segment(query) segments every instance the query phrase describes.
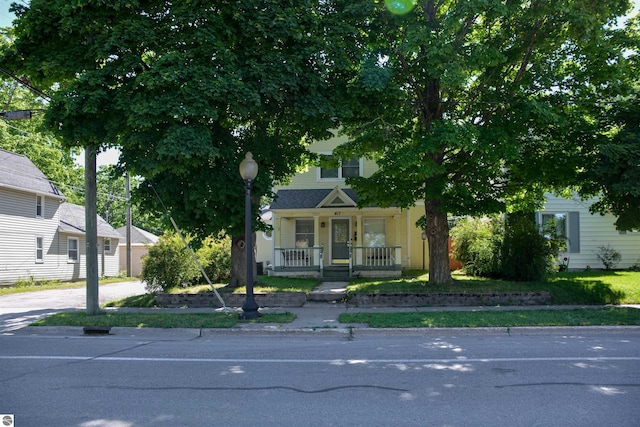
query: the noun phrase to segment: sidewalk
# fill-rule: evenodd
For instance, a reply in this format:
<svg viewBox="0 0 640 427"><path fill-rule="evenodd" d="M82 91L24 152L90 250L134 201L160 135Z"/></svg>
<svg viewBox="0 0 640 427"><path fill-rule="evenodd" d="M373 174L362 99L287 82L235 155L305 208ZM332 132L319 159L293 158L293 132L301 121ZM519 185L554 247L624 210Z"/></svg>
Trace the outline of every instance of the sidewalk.
<svg viewBox="0 0 640 427"><path fill-rule="evenodd" d="M260 308L261 313L294 313L297 319L290 323L274 324L239 322L234 328L209 330L205 333L235 333L242 331L257 333L279 333L283 332L300 333L328 333L353 334L354 329L360 332L371 332L377 330L365 324L343 324L338 321L340 314L361 312L376 313L466 311L546 310L588 308L597 308L601 306L478 306L444 307L358 307L341 302L329 302L307 301L303 306L282 308L274 307ZM33 292L4 296L0 297L0 333L17 332L35 333L52 328L27 327L34 321L57 312L66 311L83 310L85 306L84 289L67 289ZM101 302L137 295L144 293L144 286L139 282L129 282L100 286L100 298ZM125 312L201 313L224 312L223 308L108 308L104 311ZM327 283L322 288L318 288L313 292L326 292L333 297L342 290L340 283ZM427 329L401 328L403 329L380 329L378 333L391 333L423 331ZM124 334L124 329L141 334L153 331L133 328L113 328ZM243 311L238 307L227 307L226 312L239 314ZM187 335L202 336L203 330L188 330ZM156 333L164 331L168 335L173 335L179 331L161 330ZM630 307L640 309L640 305L626 305Z"/></svg>

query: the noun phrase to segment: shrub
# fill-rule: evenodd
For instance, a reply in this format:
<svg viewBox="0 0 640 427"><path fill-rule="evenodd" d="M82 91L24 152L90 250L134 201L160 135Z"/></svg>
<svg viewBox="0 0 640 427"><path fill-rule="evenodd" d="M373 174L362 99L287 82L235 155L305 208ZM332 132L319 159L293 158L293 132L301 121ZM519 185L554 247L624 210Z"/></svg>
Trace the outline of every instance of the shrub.
<svg viewBox="0 0 640 427"><path fill-rule="evenodd" d="M454 257L464 265L465 272L470 275L488 277L499 277L501 265L500 260L500 250L502 239L502 226L501 221L495 218L491 219L478 219L471 218L461 220L451 231L451 235L454 249L453 251Z"/></svg>
<svg viewBox="0 0 640 427"><path fill-rule="evenodd" d="M501 278L520 281L534 281L543 279L546 274L554 270L555 266L554 258L558 251L561 240L548 239L542 235L535 223L535 217L530 213L517 213L511 215L504 221L497 218L489 219L463 219L450 231L453 242L453 254L456 259L463 263L465 272L471 275L494 278Z"/></svg>
<svg viewBox="0 0 640 427"><path fill-rule="evenodd" d="M176 234L163 234L156 244L149 248L149 252L143 259L142 278L146 285L147 291L153 293L161 291L165 291L171 288L179 286L186 286L194 283L201 274L197 265L188 250L184 245L180 237Z"/></svg>
<svg viewBox="0 0 640 427"><path fill-rule="evenodd" d="M542 279L555 268L555 256L557 252L555 245L540 233L535 222L535 217L530 214L519 213L510 215L506 219L504 238L501 249L502 257L502 277L509 280L522 281L537 281Z"/></svg>
<svg viewBox="0 0 640 427"><path fill-rule="evenodd" d="M196 252L198 259L210 280L213 282L222 282L229 279L231 270L231 239L227 237L222 237L216 238L208 237L203 243L202 247Z"/></svg>
<svg viewBox="0 0 640 427"><path fill-rule="evenodd" d="M158 243L150 248L148 255L144 257L142 276L148 292L157 292L180 286L184 287L196 284L204 281L201 271L178 234L168 234L161 237ZM204 240L195 253L198 261L211 281L218 282L228 279L230 275L231 263L231 243L229 238L222 237L216 238L211 237Z"/></svg>
<svg viewBox="0 0 640 427"><path fill-rule="evenodd" d="M610 270L616 267L622 258L620 253L613 248L608 245L598 247L598 253L596 254L597 258L601 261L605 268L605 270Z"/></svg>

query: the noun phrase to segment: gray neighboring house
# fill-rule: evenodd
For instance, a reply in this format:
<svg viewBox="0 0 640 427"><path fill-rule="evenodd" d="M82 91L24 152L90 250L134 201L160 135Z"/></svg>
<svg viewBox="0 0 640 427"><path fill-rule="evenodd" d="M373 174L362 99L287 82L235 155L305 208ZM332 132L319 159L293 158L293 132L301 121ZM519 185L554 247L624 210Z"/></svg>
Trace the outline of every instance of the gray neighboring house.
<svg viewBox="0 0 640 427"><path fill-rule="evenodd" d="M71 281L86 279L86 248L84 207L65 202L65 196L27 157L0 149L0 283L10 284L22 279ZM98 216L98 273L103 276L117 276L119 272L119 257L118 244L121 237L117 231Z"/></svg>
<svg viewBox="0 0 640 427"><path fill-rule="evenodd" d="M158 242L159 237L138 227L132 226L131 229L131 275L133 276L140 277L142 273L142 258L148 254L148 248ZM127 266L127 262L126 258L127 254L126 243L126 225L117 229L121 237L119 245L120 259L120 271L126 271Z"/></svg>

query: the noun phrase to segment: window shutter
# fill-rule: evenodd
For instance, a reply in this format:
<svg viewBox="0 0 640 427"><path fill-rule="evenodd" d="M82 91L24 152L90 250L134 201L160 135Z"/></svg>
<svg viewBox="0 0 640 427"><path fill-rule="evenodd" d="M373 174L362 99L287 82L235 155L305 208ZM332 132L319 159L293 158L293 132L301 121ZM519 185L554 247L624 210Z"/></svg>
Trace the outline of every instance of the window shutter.
<svg viewBox="0 0 640 427"><path fill-rule="evenodd" d="M569 212L569 231L568 235L569 239L569 253L580 253L580 231L579 216L579 212Z"/></svg>

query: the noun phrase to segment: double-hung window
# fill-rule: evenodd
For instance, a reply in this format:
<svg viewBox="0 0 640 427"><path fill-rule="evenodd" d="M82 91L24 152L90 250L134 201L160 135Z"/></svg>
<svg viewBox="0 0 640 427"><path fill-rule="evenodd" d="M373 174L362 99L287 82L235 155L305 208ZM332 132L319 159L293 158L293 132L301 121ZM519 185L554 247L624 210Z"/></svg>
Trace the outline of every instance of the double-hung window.
<svg viewBox="0 0 640 427"><path fill-rule="evenodd" d="M67 239L67 243L68 263L75 263L79 262L79 239L77 238L70 237Z"/></svg>
<svg viewBox="0 0 640 427"><path fill-rule="evenodd" d="M319 167L319 180L341 180L347 177L356 177L361 175L361 159L353 158L351 159L341 159L337 168ZM333 156L327 156L330 160Z"/></svg>
<svg viewBox="0 0 640 427"><path fill-rule="evenodd" d="M386 247L386 232L385 219L379 219L367 218L363 220L363 231L364 235L363 240L363 245L366 247Z"/></svg>
<svg viewBox="0 0 640 427"><path fill-rule="evenodd" d="M564 242L564 247L560 250L572 253L580 253L580 217L579 212L541 212L539 218L542 229L542 234L547 238L557 240Z"/></svg>
<svg viewBox="0 0 640 427"><path fill-rule="evenodd" d="M44 197L41 195L36 195L36 204L35 217L38 218L43 218L44 216Z"/></svg>
<svg viewBox="0 0 640 427"><path fill-rule="evenodd" d="M43 263L44 261L44 238L40 236L36 237L35 258L35 262L38 263Z"/></svg>
<svg viewBox="0 0 640 427"><path fill-rule="evenodd" d="M296 222L295 236L296 242L296 247L299 248L314 247L314 219L297 219Z"/></svg>

